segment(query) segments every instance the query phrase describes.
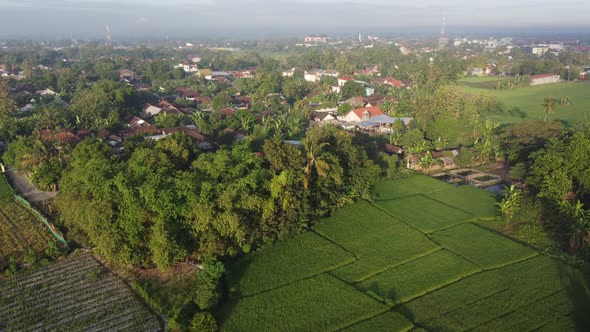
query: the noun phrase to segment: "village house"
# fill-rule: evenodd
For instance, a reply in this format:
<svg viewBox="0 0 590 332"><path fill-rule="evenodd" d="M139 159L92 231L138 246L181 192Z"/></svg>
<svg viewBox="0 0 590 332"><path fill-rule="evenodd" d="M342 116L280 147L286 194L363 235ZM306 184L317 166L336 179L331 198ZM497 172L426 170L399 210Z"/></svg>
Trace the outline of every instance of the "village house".
<svg viewBox="0 0 590 332"><path fill-rule="evenodd" d="M545 84L556 83L560 82L560 75L550 74L541 74L539 75L533 75L529 77L530 79L530 85L540 85Z"/></svg>
<svg viewBox="0 0 590 332"><path fill-rule="evenodd" d="M304 42L307 43L327 43L329 39L326 35L318 35L320 36L313 35L309 35L304 38Z"/></svg>
<svg viewBox="0 0 590 332"><path fill-rule="evenodd" d="M378 84L386 85L398 88L401 88L406 86L403 82L394 78L390 77L386 77L382 78L379 78L372 80L373 83Z"/></svg>
<svg viewBox="0 0 590 332"><path fill-rule="evenodd" d="M357 123L371 119L369 118L380 116L385 114L377 105L372 107L368 107L355 109L350 111L345 115L340 118L340 120L347 122Z"/></svg>
<svg viewBox="0 0 590 332"><path fill-rule="evenodd" d="M305 71L304 74L304 79L309 82L316 82L320 80L322 76L321 72L319 71L309 71L311 72Z"/></svg>
<svg viewBox="0 0 590 332"><path fill-rule="evenodd" d="M48 88L47 88L43 90L41 90L36 92L36 94L43 96L55 96L57 93L54 91Z"/></svg>

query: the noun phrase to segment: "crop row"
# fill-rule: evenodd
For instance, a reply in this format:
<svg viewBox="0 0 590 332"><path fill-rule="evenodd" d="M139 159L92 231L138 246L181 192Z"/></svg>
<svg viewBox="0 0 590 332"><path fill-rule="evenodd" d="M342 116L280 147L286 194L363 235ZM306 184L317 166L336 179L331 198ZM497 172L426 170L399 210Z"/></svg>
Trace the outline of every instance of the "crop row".
<svg viewBox="0 0 590 332"><path fill-rule="evenodd" d="M28 211L23 207L11 199L0 200L0 245L1 243L4 256L19 256L24 253L28 248L38 252L43 250L47 247L47 243L51 238L47 229Z"/></svg>
<svg viewBox="0 0 590 332"><path fill-rule="evenodd" d="M85 330L89 331L110 330L143 331L160 331L160 325L156 317L137 299L129 288L115 276L102 269L101 265L89 255L84 255L51 266L32 273L11 279L0 286L0 320L5 326L0 325L0 329L30 331L63 330Z"/></svg>
<svg viewBox="0 0 590 332"><path fill-rule="evenodd" d="M462 330L474 328L487 324L495 324L496 319L514 314L518 318L520 309L533 306L537 302L555 295L558 299L549 300L556 304L568 300L579 305L580 310L587 308L590 297L590 292L585 285L583 277L577 270L565 264L546 257L536 257L525 261L494 270L483 272L464 279L439 290L416 299L404 305L407 314L413 317L415 321L430 329L437 330ZM572 307L565 307L556 309L558 315L562 315ZM567 289L573 285L581 285L575 291ZM568 299L563 298L563 291L567 291ZM587 321L585 326L590 326Z"/></svg>

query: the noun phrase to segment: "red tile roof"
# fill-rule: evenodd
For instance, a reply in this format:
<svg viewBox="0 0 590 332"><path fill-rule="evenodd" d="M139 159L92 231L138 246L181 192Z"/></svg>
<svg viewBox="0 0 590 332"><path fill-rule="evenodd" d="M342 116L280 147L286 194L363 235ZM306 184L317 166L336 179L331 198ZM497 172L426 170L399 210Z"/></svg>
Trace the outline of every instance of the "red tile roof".
<svg viewBox="0 0 590 332"><path fill-rule="evenodd" d="M348 81L354 81L354 78L346 76L347 77L343 77L339 78L339 80Z"/></svg>

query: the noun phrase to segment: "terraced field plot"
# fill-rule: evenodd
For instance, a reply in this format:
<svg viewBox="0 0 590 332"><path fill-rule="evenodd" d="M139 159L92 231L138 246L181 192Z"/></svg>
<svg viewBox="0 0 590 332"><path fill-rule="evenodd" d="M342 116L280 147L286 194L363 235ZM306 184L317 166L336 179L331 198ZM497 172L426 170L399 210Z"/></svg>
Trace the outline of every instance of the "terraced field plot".
<svg viewBox="0 0 590 332"><path fill-rule="evenodd" d="M508 239L472 224L464 224L452 228L437 232L432 235L434 240L447 249L452 251L470 260L483 268L488 269L502 266L529 258L538 254L537 252Z"/></svg>
<svg viewBox="0 0 590 332"><path fill-rule="evenodd" d="M396 180L383 181L377 184L376 185L373 191L375 201L388 200L419 194L425 194L447 189L453 189L454 186L428 176L421 175L418 175Z"/></svg>
<svg viewBox="0 0 590 332"><path fill-rule="evenodd" d="M388 303L402 303L466 277L482 270L479 267L469 261L446 250L441 250L427 256L409 262L405 264L388 270L382 273L368 279L358 284L358 288L372 292Z"/></svg>
<svg viewBox="0 0 590 332"><path fill-rule="evenodd" d="M451 188L426 194L429 197L445 204L469 213L479 218L488 218L495 217L498 215L496 203L497 202L497 198L495 194L469 185L460 186Z"/></svg>
<svg viewBox="0 0 590 332"><path fill-rule="evenodd" d="M398 313L389 311L385 313L367 320L358 323L342 330L344 332L360 332L369 331L374 332L381 331L385 332L388 331L396 331L403 332L411 330L415 325L402 315Z"/></svg>
<svg viewBox="0 0 590 332"><path fill-rule="evenodd" d="M40 222L31 212L11 198L0 199L0 261L12 256L18 258L26 254L29 249L38 252L46 249L49 241L54 241L53 237L45 225Z"/></svg>
<svg viewBox="0 0 590 332"><path fill-rule="evenodd" d="M359 320L366 319L387 311L388 307L359 292L353 287L333 277L324 274L313 278L302 280L277 289L271 292L267 292L241 299L236 303L230 303L224 307L229 317L223 324L221 330L230 331L304 331L333 330L347 326Z"/></svg>
<svg viewBox="0 0 590 332"><path fill-rule="evenodd" d="M345 248L356 256L358 260L351 264L342 267L332 272L335 276L350 282L360 281L393 266L397 265L440 249L438 245L428 239L425 235L365 202L361 202L345 207L340 210L332 217L313 227L315 231ZM404 238L406 241L396 241L397 238Z"/></svg>
<svg viewBox="0 0 590 332"><path fill-rule="evenodd" d="M382 189L387 200L377 200L376 206L363 201L341 209L331 217L318 223L311 233L263 249L239 262L231 269L232 297L216 314L223 331L317 331L332 330L353 331L461 331L468 330L491 331L549 331L590 330L590 291L581 272L569 265L548 257L470 222L478 218L489 218L495 199L480 189L455 188L444 183L431 183L421 177L386 182ZM396 188L396 183L401 186L416 184L424 193L411 188Z"/></svg>
<svg viewBox="0 0 590 332"><path fill-rule="evenodd" d="M289 241L284 241L258 251L231 267L230 276L231 287L239 292L238 296L246 296L270 289L331 270L354 261L355 257L340 247L312 232L309 232Z"/></svg>
<svg viewBox="0 0 590 332"><path fill-rule="evenodd" d="M4 281L0 285L0 331L143 331L161 331L161 325L157 319L120 279L102 269L101 265L89 255L84 255Z"/></svg>
<svg viewBox="0 0 590 332"><path fill-rule="evenodd" d="M464 279L459 282L414 300L404 305L405 312L427 329L455 331L476 328L489 331L496 327L502 326L501 331L534 330L569 315L561 325L569 323L578 327L579 330L587 330L590 326L589 318L590 293L580 272L565 264L546 257L537 257L499 269L483 272Z"/></svg>
<svg viewBox="0 0 590 332"><path fill-rule="evenodd" d="M416 195L403 198L376 202L376 205L388 213L404 221L423 232L428 233L456 225L475 218L474 216L458 209L444 204L422 195Z"/></svg>

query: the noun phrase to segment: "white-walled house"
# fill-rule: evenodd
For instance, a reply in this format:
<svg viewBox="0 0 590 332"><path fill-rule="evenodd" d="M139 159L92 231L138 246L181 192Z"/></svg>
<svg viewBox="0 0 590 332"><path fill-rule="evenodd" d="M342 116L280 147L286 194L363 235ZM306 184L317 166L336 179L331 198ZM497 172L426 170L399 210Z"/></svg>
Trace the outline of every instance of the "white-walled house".
<svg viewBox="0 0 590 332"><path fill-rule="evenodd" d="M356 123L369 120L372 117L376 117L381 115L385 115L383 111L377 106L371 107L366 107L353 110L350 111L339 119L342 121Z"/></svg>
<svg viewBox="0 0 590 332"><path fill-rule="evenodd" d="M550 74L542 74L538 75L534 75L530 76L530 85L539 85L543 84L556 83L560 82L560 75Z"/></svg>

